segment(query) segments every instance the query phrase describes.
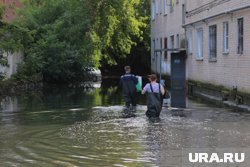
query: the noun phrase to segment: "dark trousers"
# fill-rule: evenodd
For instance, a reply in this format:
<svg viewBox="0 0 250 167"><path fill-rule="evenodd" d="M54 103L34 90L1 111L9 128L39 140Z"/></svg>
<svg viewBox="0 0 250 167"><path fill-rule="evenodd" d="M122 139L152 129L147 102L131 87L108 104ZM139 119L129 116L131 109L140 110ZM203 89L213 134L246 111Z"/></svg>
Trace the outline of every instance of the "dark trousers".
<svg viewBox="0 0 250 167"><path fill-rule="evenodd" d="M128 94L123 94L124 99L127 107L131 106L129 105L136 106L136 93L130 93Z"/></svg>
<svg viewBox="0 0 250 167"><path fill-rule="evenodd" d="M148 111L147 109L146 116L149 118L158 118L160 115L162 108L162 102L161 95L158 93L147 93L147 105Z"/></svg>

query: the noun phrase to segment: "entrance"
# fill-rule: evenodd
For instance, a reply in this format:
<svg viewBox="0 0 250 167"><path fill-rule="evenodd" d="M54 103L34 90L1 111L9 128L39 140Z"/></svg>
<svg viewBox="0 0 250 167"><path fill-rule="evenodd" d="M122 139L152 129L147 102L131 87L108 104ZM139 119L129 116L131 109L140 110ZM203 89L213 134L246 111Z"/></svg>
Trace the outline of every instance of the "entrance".
<svg viewBox="0 0 250 167"><path fill-rule="evenodd" d="M181 52L171 54L171 107L185 108L186 106L186 53L185 51L181 51Z"/></svg>

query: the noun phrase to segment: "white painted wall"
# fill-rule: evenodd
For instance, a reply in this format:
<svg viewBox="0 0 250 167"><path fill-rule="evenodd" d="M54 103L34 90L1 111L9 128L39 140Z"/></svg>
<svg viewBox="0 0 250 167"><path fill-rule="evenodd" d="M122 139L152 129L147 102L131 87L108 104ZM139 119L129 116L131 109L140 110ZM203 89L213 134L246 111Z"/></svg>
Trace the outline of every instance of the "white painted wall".
<svg viewBox="0 0 250 167"><path fill-rule="evenodd" d="M5 73L6 77L6 78L10 78L11 76L17 72L17 67L19 62L20 63L22 61L23 57L21 53L16 53L12 54L8 53L4 53L4 56L7 57L8 62L9 66L8 67L4 67L0 65L0 72Z"/></svg>

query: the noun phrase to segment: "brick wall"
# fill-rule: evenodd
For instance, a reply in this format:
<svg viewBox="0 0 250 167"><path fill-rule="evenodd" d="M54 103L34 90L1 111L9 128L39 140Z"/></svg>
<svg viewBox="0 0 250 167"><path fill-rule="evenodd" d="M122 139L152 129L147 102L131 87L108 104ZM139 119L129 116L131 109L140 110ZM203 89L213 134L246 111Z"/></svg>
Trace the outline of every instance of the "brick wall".
<svg viewBox="0 0 250 167"><path fill-rule="evenodd" d="M219 85L223 85L229 88L236 86L241 91L245 91L250 93L250 47L248 46L250 42L250 8L241 10L228 14L221 15L201 22L197 22L193 24L186 27L187 29L192 31L193 38L193 54L188 56L187 64L188 70L188 78L192 80L196 80L210 83ZM246 7L250 4L250 0L227 0L216 6L215 4L212 8L190 16L186 18L186 24L191 23L218 14L222 13L224 11L228 11L231 9L236 9L242 7ZM209 25L217 25L217 61L213 62L209 61ZM244 21L244 50L242 55L237 53L238 38L237 19L243 17ZM198 27L203 28L203 52L204 56L203 61L197 60L197 42L196 33ZM226 20L229 24L229 53L225 55L223 52L223 24ZM203 5L210 2L209 1L201 0L191 4L187 3L187 11L197 12L197 8L199 8L199 5Z"/></svg>
<svg viewBox="0 0 250 167"><path fill-rule="evenodd" d="M162 38L162 48L164 48L164 38L168 38L168 46L170 46L170 36L174 35L175 41L175 49L177 46L176 41L177 35L178 33L180 38L184 36L185 32L183 28L182 27L182 5L184 2L184 0L179 0L177 4L176 2L174 6L172 12L170 12L171 4L170 0L167 0L167 5L168 3L167 10L167 14L165 14L165 0L151 0L151 5L153 1L159 5L158 7L159 11L155 16L155 20L151 20L151 59L151 66L153 71L157 71L159 72L160 70L160 61L162 62L162 72L165 74L170 74L170 52L168 55L167 59L164 58L164 54L163 52L162 59L160 60L160 56L158 55L157 59L153 59L154 57L154 44L153 40L155 40L155 49L159 49L161 48L161 44L160 43ZM162 7L162 13L160 13L160 7L160 3ZM151 6L151 11L152 9L152 4ZM156 64L157 66L157 70L156 69ZM181 39L180 42L181 44Z"/></svg>

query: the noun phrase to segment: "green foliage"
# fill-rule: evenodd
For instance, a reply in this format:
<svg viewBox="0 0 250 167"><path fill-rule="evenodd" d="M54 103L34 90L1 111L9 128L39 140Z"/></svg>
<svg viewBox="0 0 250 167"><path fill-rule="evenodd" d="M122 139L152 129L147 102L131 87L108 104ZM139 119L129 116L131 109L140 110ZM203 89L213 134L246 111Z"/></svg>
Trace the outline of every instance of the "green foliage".
<svg viewBox="0 0 250 167"><path fill-rule="evenodd" d="M3 5L0 4L0 20L2 20L2 16L3 16L4 9Z"/></svg>
<svg viewBox="0 0 250 167"><path fill-rule="evenodd" d="M3 52L11 53L22 50L23 48L23 43L24 39L26 36L26 32L20 27L18 27L12 24L10 24L3 22L2 17L5 7L0 5L0 65L4 66L8 66L7 57L5 57L3 56Z"/></svg>
<svg viewBox="0 0 250 167"><path fill-rule="evenodd" d="M103 0L99 5L99 10L95 24L95 30L100 37L100 39L102 42L102 52L105 57L104 58L111 63L116 63L118 59L123 58L130 54L132 47L138 45L136 44L144 40L143 38L146 31L148 27L148 21L149 15L145 15L144 11L142 9L142 5L144 8L146 4L143 4L147 1L141 0L121 0L117 1L107 0Z"/></svg>
<svg viewBox="0 0 250 167"><path fill-rule="evenodd" d="M78 0L69 1L55 0L47 0L39 1L34 0L30 1L23 1L25 7L20 12L19 22L15 24L28 30L28 36L30 40L24 43L24 47L25 61L20 65L19 72L20 78L26 76L31 77L35 75L42 75L46 81L74 81L82 78L82 67L88 65L95 65L97 57L93 56L94 41L92 35L89 31L90 24L89 19L89 15L87 11L81 12L81 7Z"/></svg>
<svg viewBox="0 0 250 167"><path fill-rule="evenodd" d="M5 78L5 74L0 72L0 81L1 81Z"/></svg>
<svg viewBox="0 0 250 167"><path fill-rule="evenodd" d="M2 21L2 17L3 15L4 9L3 5L0 4L0 44L1 46L1 33L3 25ZM0 45L0 64L0 65L4 66L7 65L7 61L6 60L3 56L2 54L3 54L1 50L2 50L1 47ZM0 73L0 79L1 81L4 77L3 74Z"/></svg>
<svg viewBox="0 0 250 167"><path fill-rule="evenodd" d="M98 67L102 64L116 64L119 59L127 57L131 52L132 48L137 46L138 43L144 43L146 47L148 42L149 28L148 22L149 20L149 2L146 0L70 0L22 0L23 8L19 10L17 22L7 25L4 29L0 30L0 34L3 38L0 47L7 51L23 50L25 58L23 63L20 64L17 77L21 78L30 77L42 77L47 81L73 81L82 79L82 67L87 66L94 66Z"/></svg>

